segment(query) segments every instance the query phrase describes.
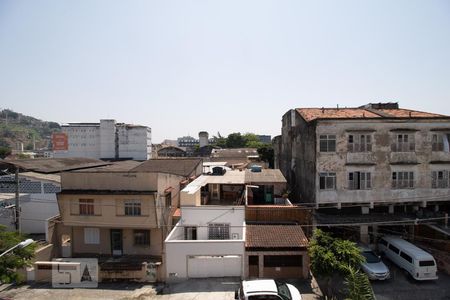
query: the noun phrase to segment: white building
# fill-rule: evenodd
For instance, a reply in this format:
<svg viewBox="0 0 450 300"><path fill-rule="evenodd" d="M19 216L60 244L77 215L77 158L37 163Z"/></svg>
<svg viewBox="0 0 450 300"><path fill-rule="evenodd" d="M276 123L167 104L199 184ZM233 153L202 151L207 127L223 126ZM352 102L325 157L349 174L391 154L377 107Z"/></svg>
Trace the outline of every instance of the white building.
<svg viewBox="0 0 450 300"><path fill-rule="evenodd" d="M21 232L27 234L42 234L46 232L46 220L49 218L59 214L58 204L56 198L56 193L60 191L60 175L48 174L41 174L33 172L20 173L20 204L21 212L20 216ZM15 218L14 214L15 210L15 186L14 175L6 175L0 177L0 224L4 225L10 230L15 230Z"/></svg>
<svg viewBox="0 0 450 300"><path fill-rule="evenodd" d="M151 158L151 128L144 126L118 123L114 120L100 120L100 123L71 123L62 126L62 132L66 134L67 138L67 149L63 150L58 150L54 149L54 158L78 157L82 157L100 159L122 159L145 160Z"/></svg>

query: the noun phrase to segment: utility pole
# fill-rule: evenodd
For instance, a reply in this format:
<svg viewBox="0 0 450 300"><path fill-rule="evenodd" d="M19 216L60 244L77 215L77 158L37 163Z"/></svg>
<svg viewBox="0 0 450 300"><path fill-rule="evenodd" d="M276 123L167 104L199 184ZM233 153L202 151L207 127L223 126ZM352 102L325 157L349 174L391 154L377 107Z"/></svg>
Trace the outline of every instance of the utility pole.
<svg viewBox="0 0 450 300"><path fill-rule="evenodd" d="M20 202L19 183L19 167L16 166L15 175L15 185L16 183L15 192L15 223L16 231L20 233L21 229L20 224Z"/></svg>

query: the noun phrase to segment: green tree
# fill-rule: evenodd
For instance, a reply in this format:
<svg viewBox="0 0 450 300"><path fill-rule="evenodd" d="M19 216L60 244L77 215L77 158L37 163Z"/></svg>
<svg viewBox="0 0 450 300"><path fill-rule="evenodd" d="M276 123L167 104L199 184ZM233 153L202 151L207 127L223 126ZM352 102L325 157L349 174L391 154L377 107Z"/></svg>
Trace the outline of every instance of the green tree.
<svg viewBox="0 0 450 300"><path fill-rule="evenodd" d="M4 147L0 146L0 158L3 159L11 154L11 149L8 147Z"/></svg>
<svg viewBox="0 0 450 300"><path fill-rule="evenodd" d="M352 297L351 293L361 286L367 288L365 281L368 280L366 274L359 272L355 275L355 270L359 270L360 264L365 260L358 247L355 243L350 241L332 237L329 233L324 232L320 229L316 229L313 234L308 251L310 256L311 264L311 269L314 275L324 280L326 289L328 295L332 295L331 288L331 279L333 275L337 275L344 276L349 283L348 288L349 297ZM354 298L357 299L372 299L370 298ZM371 288L369 283L370 292L373 294Z"/></svg>
<svg viewBox="0 0 450 300"><path fill-rule="evenodd" d="M272 145L268 144L263 144L257 148L258 153L262 161L264 161L268 163L270 168L273 168L274 166L274 150Z"/></svg>
<svg viewBox="0 0 450 300"><path fill-rule="evenodd" d="M347 266L345 281L344 281L347 288L347 294L348 292L347 300L371 300L375 299L374 294L372 289L368 278L366 274L362 273L360 270L350 266Z"/></svg>
<svg viewBox="0 0 450 300"><path fill-rule="evenodd" d="M227 148L241 148L245 147L245 141L242 135L238 132L239 133L232 133L228 135L226 144Z"/></svg>
<svg viewBox="0 0 450 300"><path fill-rule="evenodd" d="M24 267L30 264L33 257L35 248L35 243L24 248L17 248L11 252L1 257L0 258L0 282L4 283L15 282L19 282L24 279L17 273L17 269ZM16 245L27 238L16 232L11 232L6 230L5 226L0 225L0 254Z"/></svg>

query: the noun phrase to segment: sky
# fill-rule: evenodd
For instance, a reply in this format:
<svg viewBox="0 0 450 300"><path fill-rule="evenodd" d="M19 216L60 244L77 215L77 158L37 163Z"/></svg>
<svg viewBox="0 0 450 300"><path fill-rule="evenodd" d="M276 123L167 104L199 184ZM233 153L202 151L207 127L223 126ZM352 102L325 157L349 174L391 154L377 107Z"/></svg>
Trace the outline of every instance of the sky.
<svg viewBox="0 0 450 300"><path fill-rule="evenodd" d="M62 123L77 122L97 122L104 118L151 127L153 143L186 135L198 136L199 131L206 130L212 135L236 132L278 135L281 131L281 117L290 109L300 107L353 107L372 102L398 102L401 107L450 115L450 0L304 1L182 0L138 1L88 0L66 1L62 0L44 1L0 0L0 108L7 108L44 120Z"/></svg>

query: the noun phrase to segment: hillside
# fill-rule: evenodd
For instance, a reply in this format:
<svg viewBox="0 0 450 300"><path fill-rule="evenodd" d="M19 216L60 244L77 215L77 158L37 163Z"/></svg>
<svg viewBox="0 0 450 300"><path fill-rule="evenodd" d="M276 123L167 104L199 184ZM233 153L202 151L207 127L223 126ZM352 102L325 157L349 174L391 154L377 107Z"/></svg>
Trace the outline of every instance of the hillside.
<svg viewBox="0 0 450 300"><path fill-rule="evenodd" d="M60 130L60 125L55 122L49 122L40 120L33 117L21 114L8 109L3 109L0 113L0 147L8 147L12 149L16 149L19 142L23 143L25 150L33 150L33 144L35 141L36 149L40 149L49 147L52 133Z"/></svg>

